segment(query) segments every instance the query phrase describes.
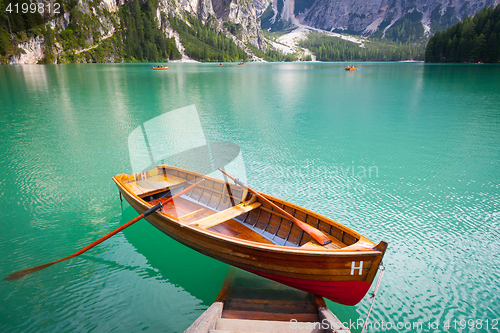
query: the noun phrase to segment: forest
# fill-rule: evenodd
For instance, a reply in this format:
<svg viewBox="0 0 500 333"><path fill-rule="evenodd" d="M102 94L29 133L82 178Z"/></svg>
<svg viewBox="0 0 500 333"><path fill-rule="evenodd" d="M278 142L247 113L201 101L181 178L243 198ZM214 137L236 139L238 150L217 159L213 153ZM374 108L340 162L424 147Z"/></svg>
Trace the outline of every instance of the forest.
<svg viewBox="0 0 500 333"><path fill-rule="evenodd" d="M185 53L189 56L199 61L210 62L228 62L247 61L248 57L246 53L231 40L222 33L222 31L218 31L212 26L212 22L209 18L205 24L199 19L189 16L186 17L190 25L176 17L169 17L171 27L178 32L182 43L185 48Z"/></svg>
<svg viewBox="0 0 500 333"><path fill-rule="evenodd" d="M465 19L448 29L437 33L429 40L425 52L425 62L462 63L473 63L477 62L492 63L498 63L500 60L500 5L485 8L472 17L472 16Z"/></svg>
<svg viewBox="0 0 500 333"><path fill-rule="evenodd" d="M100 23L96 15L85 15L78 6L78 1L74 0L60 1L60 15L66 12L70 14L71 19L66 29L59 32L53 31L47 23L54 16L42 15L35 11L35 13L0 12L0 63L9 63L9 57L19 51L17 45L35 35L45 37L45 57L40 63L53 63L56 58L58 63L87 62L161 62L170 59L179 59L181 56L175 45L174 40L166 37L155 21L158 4L157 0L150 0L143 3L136 1L131 1L119 8L120 23L106 10L101 10L97 5L93 7L96 13L107 17L117 29L113 35L101 41ZM56 42L60 45L63 51L56 56L53 52ZM6 0L0 0L0 7L5 8ZM23 0L11 0L15 3L22 4Z"/></svg>
<svg viewBox="0 0 500 333"><path fill-rule="evenodd" d="M301 41L299 45L310 50L316 56L318 61L391 61L414 60L424 60L424 50L425 46L422 44L413 44L397 42L393 42L385 40L367 40L363 41L364 47L360 47L359 44L316 32L311 32L305 40Z"/></svg>
<svg viewBox="0 0 500 333"><path fill-rule="evenodd" d="M22 1L18 0L0 0L0 64L7 63L8 61L8 56L17 53L18 49L16 45L21 42L37 33L41 34L43 33L42 28L45 18L36 11L32 13L29 11L22 13Z"/></svg>
<svg viewBox="0 0 500 333"><path fill-rule="evenodd" d="M421 21L422 19L422 14L417 11L412 11L414 12L408 13L399 19L392 25L386 30L385 28L390 24L390 20L383 21L378 30L375 34L370 37L370 39L380 39L384 35L384 40L385 39L399 43L408 44L418 42L424 34L424 28ZM385 30L385 36L384 34L384 30Z"/></svg>
<svg viewBox="0 0 500 333"><path fill-rule="evenodd" d="M19 51L17 45L35 35L43 36L45 40L45 58L40 63L69 62L162 62L171 59L180 59L181 55L173 38L167 38L155 19L159 0L131 1L120 7L119 13L111 14L92 3L95 13L104 17L116 27L113 35L103 38L97 16L84 14L80 8L77 0L57 1L61 6L61 12L68 12L72 18L66 29L61 31L52 30L47 23L51 18L36 13L16 14L6 11L0 12L0 63L9 63L11 57ZM388 61L421 60L432 62L469 63L473 62L496 63L500 62L500 5L489 7L443 31L435 31L453 22L454 12L449 10L432 29L435 33L426 45L424 39L418 37L422 31L421 15L417 12L408 13L383 32L389 22L382 22L378 31L369 38L364 39L362 45L317 32L310 32L307 38L300 42L300 46L308 49L321 61ZM223 25L229 36L219 29L214 18L210 18L204 23L198 18L186 15L187 22L174 16L168 17L163 14L163 20L168 20L172 28L178 32L187 55L199 61L215 62L248 61L248 55L230 37L241 37L242 25L224 21ZM258 57L268 61L297 61L297 54L284 54L268 47L263 51L247 42L246 47ZM0 0L0 7L6 8L7 0ZM13 4L21 4L23 0L9 0ZM62 52L55 54L56 43ZM264 31L265 36L272 39L269 32Z"/></svg>
<svg viewBox="0 0 500 333"><path fill-rule="evenodd" d="M150 0L143 3L136 1L131 1L120 8L121 28L123 44L124 58L128 61L153 62L168 61L168 59L180 59L181 55L177 48L173 39L168 39L163 32L159 29L155 20L158 5L157 0Z"/></svg>

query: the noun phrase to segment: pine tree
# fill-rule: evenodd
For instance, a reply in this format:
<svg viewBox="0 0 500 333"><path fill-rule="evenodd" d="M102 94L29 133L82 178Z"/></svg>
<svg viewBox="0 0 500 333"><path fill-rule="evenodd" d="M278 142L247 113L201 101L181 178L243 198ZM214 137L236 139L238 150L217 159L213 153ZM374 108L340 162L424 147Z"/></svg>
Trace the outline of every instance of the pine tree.
<svg viewBox="0 0 500 333"><path fill-rule="evenodd" d="M429 41L426 48L425 57L425 62L481 62L498 63L500 54L500 42L498 38L500 30L500 4L496 8L492 7L486 7L473 17L469 17L458 23L454 26L440 33L436 33Z"/></svg>

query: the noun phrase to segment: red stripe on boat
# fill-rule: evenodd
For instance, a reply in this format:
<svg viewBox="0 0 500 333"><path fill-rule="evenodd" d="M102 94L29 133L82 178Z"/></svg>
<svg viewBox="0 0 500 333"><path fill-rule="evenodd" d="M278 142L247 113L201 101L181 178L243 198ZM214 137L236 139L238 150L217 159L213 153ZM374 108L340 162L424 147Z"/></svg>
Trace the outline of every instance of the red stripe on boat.
<svg viewBox="0 0 500 333"><path fill-rule="evenodd" d="M244 269L250 272L286 285L327 298L334 302L350 306L355 305L360 302L369 290L370 284L363 281L323 281L304 279L285 277L267 273L246 269Z"/></svg>

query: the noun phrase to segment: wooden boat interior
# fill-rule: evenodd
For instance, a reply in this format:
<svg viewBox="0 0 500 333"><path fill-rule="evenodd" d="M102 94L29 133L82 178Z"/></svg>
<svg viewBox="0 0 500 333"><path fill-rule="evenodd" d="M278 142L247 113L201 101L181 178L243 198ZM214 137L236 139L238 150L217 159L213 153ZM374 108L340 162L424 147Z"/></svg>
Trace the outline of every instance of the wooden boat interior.
<svg viewBox="0 0 500 333"><path fill-rule="evenodd" d="M298 219L324 232L333 241L326 247L322 246L296 225L286 216L274 210L272 206L259 200L256 196L249 194L247 190L234 184L171 166L161 165L152 170L130 175L122 174L118 179L128 190L152 205L156 204L160 201L164 202L169 197L203 178L207 179L203 183L187 193L163 206L161 212L170 218L177 221L236 238L260 243L302 248L310 250L340 249L354 244L360 239L360 235L334 221L303 208L282 200L266 195L268 199Z"/></svg>

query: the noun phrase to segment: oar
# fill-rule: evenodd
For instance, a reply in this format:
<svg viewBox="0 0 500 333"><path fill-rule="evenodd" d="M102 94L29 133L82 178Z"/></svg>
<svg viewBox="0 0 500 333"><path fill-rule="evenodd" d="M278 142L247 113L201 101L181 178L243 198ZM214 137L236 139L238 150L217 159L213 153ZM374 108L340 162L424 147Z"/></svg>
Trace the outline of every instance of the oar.
<svg viewBox="0 0 500 333"><path fill-rule="evenodd" d="M22 277L29 274L46 268L52 265L66 260L80 255L99 244L108 239L114 235L130 226L140 220L156 211L166 204L185 193L189 191L198 185L205 181L205 179L203 179L183 190L167 199L163 204L160 202L146 211L142 214L123 225L109 233L87 246L70 256L48 263L40 265L19 271L13 273L6 277L5 276L5 280L11 281Z"/></svg>
<svg viewBox="0 0 500 333"><path fill-rule="evenodd" d="M254 194L262 200L270 205L275 209L292 220L296 225L307 233L313 238L320 244L324 246L332 242L323 232L299 220L286 211L281 208L266 198L258 192L250 188L239 180L233 177L224 171L219 168L218 170L230 178L238 185L245 188L250 192Z"/></svg>

